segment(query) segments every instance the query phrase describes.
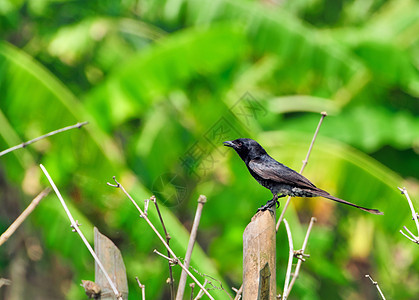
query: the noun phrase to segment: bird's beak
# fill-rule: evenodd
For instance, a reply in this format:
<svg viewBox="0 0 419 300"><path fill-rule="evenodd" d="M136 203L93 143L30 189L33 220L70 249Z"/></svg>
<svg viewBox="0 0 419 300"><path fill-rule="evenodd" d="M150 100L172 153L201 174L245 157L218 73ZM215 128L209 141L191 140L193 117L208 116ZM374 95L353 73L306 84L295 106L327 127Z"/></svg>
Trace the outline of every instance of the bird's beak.
<svg viewBox="0 0 419 300"><path fill-rule="evenodd" d="M225 145L224 146L235 148L235 144L231 141L226 141L222 143Z"/></svg>

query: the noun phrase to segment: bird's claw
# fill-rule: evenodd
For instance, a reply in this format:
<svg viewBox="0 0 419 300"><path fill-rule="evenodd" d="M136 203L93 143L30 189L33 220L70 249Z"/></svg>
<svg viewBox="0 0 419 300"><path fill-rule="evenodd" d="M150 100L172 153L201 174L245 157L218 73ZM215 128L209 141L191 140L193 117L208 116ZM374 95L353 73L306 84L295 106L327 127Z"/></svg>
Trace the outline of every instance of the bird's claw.
<svg viewBox="0 0 419 300"><path fill-rule="evenodd" d="M279 201L276 199L271 199L273 200L269 200L265 205L263 205L259 208L258 208L257 212L262 211L266 211L267 209L271 209L271 208L276 206L277 209L280 205Z"/></svg>

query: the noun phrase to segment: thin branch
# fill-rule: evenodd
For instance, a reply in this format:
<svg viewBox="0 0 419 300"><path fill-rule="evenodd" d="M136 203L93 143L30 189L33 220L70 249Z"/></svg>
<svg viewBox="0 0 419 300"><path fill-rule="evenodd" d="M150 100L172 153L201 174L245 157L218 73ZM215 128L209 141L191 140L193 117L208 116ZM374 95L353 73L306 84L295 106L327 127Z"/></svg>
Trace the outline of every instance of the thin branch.
<svg viewBox="0 0 419 300"><path fill-rule="evenodd" d="M200 195L198 199L198 203L196 212L193 224L191 231L187 249L184 261L185 267L189 269L189 265L196 238L197 233L200 220L202 213L203 207L207 200L206 196ZM180 278L176 298L178 300L182 300L183 298L187 277L187 273L183 270Z"/></svg>
<svg viewBox="0 0 419 300"><path fill-rule="evenodd" d="M405 195L412 213L412 216L415 222L417 229L418 235L419 237L419 227L418 214L416 213L411 200L405 187L402 189L399 188L404 195Z"/></svg>
<svg viewBox="0 0 419 300"><path fill-rule="evenodd" d="M171 237L170 236L166 229L160 210L155 196L153 195L150 199L155 205L158 215L164 231L167 244L169 245ZM174 283L172 266L169 261L169 284L170 288L171 298L173 300L175 299L175 290ZM171 251L167 250L167 254L170 259L170 252Z"/></svg>
<svg viewBox="0 0 419 300"><path fill-rule="evenodd" d="M327 115L327 113L325 112L321 112L321 117L317 127L310 145L305 160L303 160L303 164L300 170L300 174L302 174L308 162L314 143L316 139L321 126L324 119ZM283 208L280 216L277 222L276 227L276 231L278 231L280 225L291 200L291 197L289 196Z"/></svg>
<svg viewBox="0 0 419 300"><path fill-rule="evenodd" d="M195 283L190 283L189 285L191 288L190 300L193 300L194 292Z"/></svg>
<svg viewBox="0 0 419 300"><path fill-rule="evenodd" d="M145 202L144 207L144 212L147 216L148 214L148 210L150 199L145 199L144 202ZM154 197L153 195L152 197Z"/></svg>
<svg viewBox="0 0 419 300"><path fill-rule="evenodd" d="M72 228L78 233L84 243L91 254L95 260L97 264L104 274L112 289L115 295L118 300L123 300L121 293L117 290L116 286L106 271L104 267L91 246L79 228L79 225L74 219L59 191L49 174L45 167L41 164L40 166L45 175L53 188L63 207L71 223Z"/></svg>
<svg viewBox="0 0 419 300"><path fill-rule="evenodd" d="M416 240L417 243L419 241L417 237L405 226L403 226L403 229L407 231L410 235L411 236Z"/></svg>
<svg viewBox="0 0 419 300"><path fill-rule="evenodd" d="M0 157L8 153L18 149L23 148L33 143L50 136L69 130L76 128L80 128L85 125L89 123L87 122L82 122L74 125L65 127L48 133L31 140L28 141L12 147L0 152Z"/></svg>
<svg viewBox="0 0 419 300"><path fill-rule="evenodd" d="M367 275L364 276L368 278L369 278L373 285L375 285L380 295L383 300L387 300L386 299L380 288L378 284L378 282L374 281L371 276L367 274Z"/></svg>
<svg viewBox="0 0 419 300"><path fill-rule="evenodd" d="M405 187L402 188L398 187L402 194L404 194L407 200L412 213L413 220L415 221L416 226L418 234L418 236L416 236L411 232L408 230L406 226L404 226L404 229L413 237L415 241L413 242L418 243L419 243L419 227L418 214L416 213L411 200ZM402 231L401 232L406 236Z"/></svg>
<svg viewBox="0 0 419 300"><path fill-rule="evenodd" d="M413 238L410 237L401 230L399 230L400 233L410 240L415 243L419 243L418 241Z"/></svg>
<svg viewBox="0 0 419 300"><path fill-rule="evenodd" d="M289 295L294 284L299 274L300 269L303 261L303 259L299 259L296 266L295 271L288 289L287 294L284 293L284 299L286 299ZM306 248L308 241L309 236L311 232L313 225L317 220L315 217L312 217L309 224L307 231L301 250L301 255L304 256L304 252Z"/></svg>
<svg viewBox="0 0 419 300"><path fill-rule="evenodd" d="M42 199L50 192L50 188L46 188L34 198L28 206L21 214L9 227L0 237L0 246L10 238L10 237L24 221L32 212Z"/></svg>
<svg viewBox="0 0 419 300"><path fill-rule="evenodd" d="M154 248L153 253L154 253L166 259L167 260L168 260L170 266L172 266L178 264L179 260L176 259L169 256L167 256L161 253L155 249Z"/></svg>
<svg viewBox="0 0 419 300"><path fill-rule="evenodd" d="M283 294L283 298L281 299L286 299L289 293L288 292L289 285L292 267L293 260L294 254L294 248L293 244L291 231L288 222L284 219L283 219L287 234L289 243L289 257L286 275L284 286Z"/></svg>
<svg viewBox="0 0 419 300"><path fill-rule="evenodd" d="M160 240L173 257L174 259L178 260L178 263L180 267L188 273L188 274L195 282L204 292L211 300L215 300L214 299L204 287L186 267L180 261L173 251L151 222L134 200L124 188L116 179L115 176L113 178L116 183L116 185L108 183L107 182L108 185L113 187L120 188L124 193L130 200L134 205L140 213L140 216L145 219L148 224L155 233Z"/></svg>
<svg viewBox="0 0 419 300"><path fill-rule="evenodd" d="M239 300L241 299L241 295L243 291L243 285L241 285L241 286L238 290L236 289L232 289L236 292L236 296L235 296L234 300Z"/></svg>
<svg viewBox="0 0 419 300"><path fill-rule="evenodd" d="M279 227L284 217L286 211L289 205L291 200L291 196L288 196L285 204L283 208L280 216L277 222L276 227L276 231L280 230L279 229Z"/></svg>
<svg viewBox="0 0 419 300"><path fill-rule="evenodd" d="M198 300L201 299L204 293L204 291L203 293L204 289L201 289L198 293L196 297L195 296L194 300ZM203 285L204 288L208 282L208 281L206 278Z"/></svg>
<svg viewBox="0 0 419 300"><path fill-rule="evenodd" d="M308 162L309 157L310 155L319 131L323 121L327 114L326 112L321 112L321 118L319 122L314 135L311 143L307 154L305 160L303 160L303 164L300 170L300 174L303 172Z"/></svg>
<svg viewBox="0 0 419 300"><path fill-rule="evenodd" d="M211 287L211 289L214 289L224 291L228 296L231 300L233 300L233 299L230 294L226 291L221 282L221 281L207 274L199 272L199 271L192 266L188 267L191 269L196 273L208 281L208 283ZM219 285L219 287L214 284L213 281L217 282ZM210 279L212 280L209 280Z"/></svg>
<svg viewBox="0 0 419 300"><path fill-rule="evenodd" d="M142 300L143 300L147 299L145 297L145 286L143 283L142 285L140 281L137 276L136 278L135 276L135 278L137 282L137 283L141 289L142 291Z"/></svg>

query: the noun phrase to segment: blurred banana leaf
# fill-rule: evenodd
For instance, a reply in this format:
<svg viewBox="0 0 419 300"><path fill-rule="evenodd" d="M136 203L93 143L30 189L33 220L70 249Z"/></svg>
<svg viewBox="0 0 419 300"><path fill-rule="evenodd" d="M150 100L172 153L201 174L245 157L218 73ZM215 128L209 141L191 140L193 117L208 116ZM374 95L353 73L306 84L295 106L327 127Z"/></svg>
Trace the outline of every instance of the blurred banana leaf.
<svg viewBox="0 0 419 300"><path fill-rule="evenodd" d="M126 265L134 267L127 268L132 294L136 293L134 277L148 272L154 274L147 281L150 288L150 297L156 297L161 291L157 287L165 283L166 262L151 254L153 247L163 248L151 231L123 194L106 186L106 182L111 180L114 175L132 192L135 199L140 200L150 197L151 193L143 187L126 166L115 142L95 125L95 120L86 112L72 94L48 72L21 51L3 43L0 49L0 67L3 76L0 85L1 93L6 96L2 98L2 113L10 126L0 128L2 148L8 148L13 143L22 141L82 119L92 122L80 131L66 132L34 145L33 149L18 150L1 159L7 170L13 170L14 177L10 176L17 184L24 182L25 170L33 169L37 163L43 163L49 171L66 199L71 199L68 204L74 215L83 225L82 229L90 241L93 242L93 229L90 219L102 225L99 227L111 237L125 240L120 246ZM82 288L75 288L81 279L92 278L94 265L86 249L81 247L79 238L71 232L68 221L57 199L51 195L34 213L34 221L41 230L47 247L65 259L75 272L72 291L68 297L82 298ZM188 235L186 230L169 210L163 206L161 208L166 224L172 237L172 248L181 256L186 250ZM207 258L202 250L197 246L191 263L201 272L222 280L211 261ZM39 188L48 183L37 170L33 179ZM150 208L149 217L158 227L159 220L154 210ZM26 98L27 90L35 92L33 100ZM20 156L26 156L28 161L15 159ZM21 137L20 141L3 137ZM227 296L221 291L220 299ZM144 260L144 264L132 262Z"/></svg>
<svg viewBox="0 0 419 300"><path fill-rule="evenodd" d="M202 218L192 266L201 273L217 278L226 290L231 286L240 287L242 273L242 232L257 208L272 196L255 182L240 159L221 144L223 140L249 136L259 141L272 156L297 171L305 155L321 110L328 113L304 174L318 186L343 199L383 211L385 216L376 216L324 199L294 199L286 217L292 227L296 247L302 244L308 221L313 214L318 220L313 230L307 250L311 257L304 265L290 299L371 299L376 291L363 276L369 272L390 298L413 299L418 293L418 257L415 246L398 232L404 226L413 226L406 200L397 190L398 185L411 188L411 199L417 199L418 87L418 3L410 0L333 2L327 1L290 1L275 5L258 1L156 0L124 3L93 1L81 7L78 2L15 2L0 6L1 35L19 47L2 42L0 49L0 148L4 149L52 130L86 120L90 122L88 126L52 137L0 158L1 168L8 183L23 191L21 198L27 200L47 184L38 167L41 162L47 167L91 242L93 224L117 243L123 254L130 282L130 298L140 297L134 276L147 285L147 299L167 299L167 262L151 253L154 248L164 252L163 247L122 193L106 185L115 176L132 194L137 201L157 195L175 252L182 257L187 243L187 234L199 194L209 197ZM81 249L79 238L71 233L68 222L55 196L51 194L35 211L30 221L39 232L46 249L45 260L57 255L74 274L67 299L83 298L80 280L93 278L93 262L86 251ZM281 228L278 234L278 292L283 284L288 251L285 231ZM212 290L216 299L228 298L224 291ZM150 208L149 217L160 229L154 209ZM3 229L9 219L0 222Z"/></svg>

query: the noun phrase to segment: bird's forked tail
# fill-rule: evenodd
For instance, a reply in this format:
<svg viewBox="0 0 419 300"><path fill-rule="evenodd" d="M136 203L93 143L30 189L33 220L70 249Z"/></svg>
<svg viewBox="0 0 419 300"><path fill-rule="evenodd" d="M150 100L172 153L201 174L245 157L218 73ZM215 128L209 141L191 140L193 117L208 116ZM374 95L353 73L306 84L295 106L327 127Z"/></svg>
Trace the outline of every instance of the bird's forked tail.
<svg viewBox="0 0 419 300"><path fill-rule="evenodd" d="M318 189L322 192L319 192L318 196L319 196L330 199L337 202L352 206L360 209L367 212L378 215L383 215L384 213L376 209L373 209L362 207L342 199L335 197L331 195L325 191Z"/></svg>

